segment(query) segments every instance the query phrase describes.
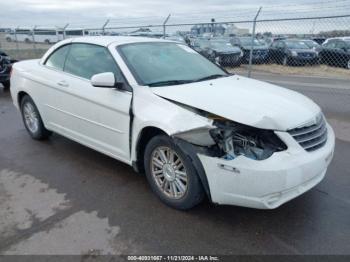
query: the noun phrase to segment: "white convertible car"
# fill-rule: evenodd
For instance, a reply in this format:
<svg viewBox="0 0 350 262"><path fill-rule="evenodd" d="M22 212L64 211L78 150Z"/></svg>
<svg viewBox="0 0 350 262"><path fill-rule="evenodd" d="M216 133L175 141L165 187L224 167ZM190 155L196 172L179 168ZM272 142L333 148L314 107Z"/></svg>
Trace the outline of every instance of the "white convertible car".
<svg viewBox="0 0 350 262"><path fill-rule="evenodd" d="M319 107L303 95L280 87L228 73L184 44L164 40L130 37L83 37L59 42L50 49L41 60L32 60L15 63L11 78L11 91L14 104L21 111L26 129L33 139L46 139L53 132L57 133L133 166L135 170L145 173L152 190L166 204L178 209L189 209L202 201L205 196L214 203L266 209L273 209L311 189L323 179L334 152L335 138L332 128L328 125Z"/></svg>

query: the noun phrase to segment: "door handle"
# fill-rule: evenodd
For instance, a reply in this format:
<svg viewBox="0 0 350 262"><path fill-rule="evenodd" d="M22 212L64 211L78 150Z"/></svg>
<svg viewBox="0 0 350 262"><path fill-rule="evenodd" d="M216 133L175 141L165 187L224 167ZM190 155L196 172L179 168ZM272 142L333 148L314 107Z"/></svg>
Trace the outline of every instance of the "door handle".
<svg viewBox="0 0 350 262"><path fill-rule="evenodd" d="M57 84L62 87L67 87L70 85L64 80L60 81L57 83Z"/></svg>

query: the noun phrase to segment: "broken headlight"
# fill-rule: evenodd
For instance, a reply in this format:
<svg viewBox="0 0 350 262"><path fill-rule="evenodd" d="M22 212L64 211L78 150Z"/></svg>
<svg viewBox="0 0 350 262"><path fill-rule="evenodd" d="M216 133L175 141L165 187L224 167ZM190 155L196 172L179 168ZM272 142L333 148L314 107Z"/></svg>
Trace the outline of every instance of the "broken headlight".
<svg viewBox="0 0 350 262"><path fill-rule="evenodd" d="M228 160L231 160L241 155L256 160L263 160L268 158L275 152L286 150L287 147L272 130L265 130L252 127L229 121L215 121L214 124L217 128L209 130L211 136L219 148L221 157Z"/></svg>

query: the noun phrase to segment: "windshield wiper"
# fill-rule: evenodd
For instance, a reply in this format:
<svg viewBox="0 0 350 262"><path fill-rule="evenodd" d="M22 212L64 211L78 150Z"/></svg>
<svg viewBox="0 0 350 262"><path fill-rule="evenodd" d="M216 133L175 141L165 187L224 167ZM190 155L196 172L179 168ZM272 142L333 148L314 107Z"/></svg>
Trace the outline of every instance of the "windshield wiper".
<svg viewBox="0 0 350 262"><path fill-rule="evenodd" d="M179 85L189 83L199 82L202 81L214 79L222 77L226 77L230 75L229 74L227 75L218 74L214 74L205 77L193 80L171 80L161 81L145 84L151 87L165 86L170 85Z"/></svg>
<svg viewBox="0 0 350 262"><path fill-rule="evenodd" d="M206 77L200 78L194 81L195 82L203 81L207 80L218 79L216 78L226 77L230 75L215 74L207 76Z"/></svg>
<svg viewBox="0 0 350 262"><path fill-rule="evenodd" d="M193 82L193 80L169 80L165 81L161 81L145 84L151 87L163 86L172 85L179 85Z"/></svg>

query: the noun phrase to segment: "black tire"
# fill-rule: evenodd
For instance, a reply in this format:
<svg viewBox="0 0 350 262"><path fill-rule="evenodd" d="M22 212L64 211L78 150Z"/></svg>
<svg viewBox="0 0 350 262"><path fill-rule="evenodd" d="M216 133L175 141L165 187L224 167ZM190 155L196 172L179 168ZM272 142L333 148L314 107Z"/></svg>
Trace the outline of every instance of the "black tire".
<svg viewBox="0 0 350 262"><path fill-rule="evenodd" d="M10 81L8 80L2 83L2 85L3 85L5 90L10 88Z"/></svg>
<svg viewBox="0 0 350 262"><path fill-rule="evenodd" d="M9 37L7 37L6 40L8 42L12 42L12 39Z"/></svg>
<svg viewBox="0 0 350 262"><path fill-rule="evenodd" d="M47 39L43 42L46 44L50 44L50 40L48 39Z"/></svg>
<svg viewBox="0 0 350 262"><path fill-rule="evenodd" d="M171 207L176 209L183 210L187 210L192 208L197 205L203 200L204 196L204 192L197 172L190 159L179 146L176 145L171 138L165 135L158 135L151 139L147 145L145 150L144 159L144 164L146 176L152 190L162 202ZM175 199L168 197L165 193L161 191L154 178L151 169L152 154L158 147L165 147L169 148L175 152L181 159L186 170L188 180L187 181L187 189L183 196L179 199Z"/></svg>
<svg viewBox="0 0 350 262"><path fill-rule="evenodd" d="M52 133L52 132L46 129L43 123L42 119L38 110L34 102L29 95L25 95L22 99L20 104L22 119L25 127L31 137L36 140L44 140L48 138ZM34 109L36 115L38 119L38 127L36 131L32 132L28 126L26 121L25 120L24 112L23 112L25 104L30 104Z"/></svg>

